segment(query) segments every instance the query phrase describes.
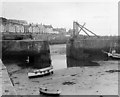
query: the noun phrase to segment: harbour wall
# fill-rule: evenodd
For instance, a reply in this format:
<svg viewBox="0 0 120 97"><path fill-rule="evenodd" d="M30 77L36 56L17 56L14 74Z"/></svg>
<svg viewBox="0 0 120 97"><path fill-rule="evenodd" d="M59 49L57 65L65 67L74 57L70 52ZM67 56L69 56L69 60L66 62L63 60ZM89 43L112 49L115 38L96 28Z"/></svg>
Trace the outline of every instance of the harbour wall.
<svg viewBox="0 0 120 97"><path fill-rule="evenodd" d="M22 62L24 63L28 62L26 61L29 60L29 65L31 65L35 68L44 68L50 66L51 64L50 50L48 41L34 40L2 40L2 58L3 62L6 60L17 60Z"/></svg>
<svg viewBox="0 0 120 97"><path fill-rule="evenodd" d="M116 51L116 52L120 53L120 37L116 36L110 36L112 37L107 36L105 37L100 37L98 38L94 37L78 38L72 39L74 38L69 39L69 41L67 43L66 50L67 62L69 62L67 61L71 59L74 60L72 59L79 61L80 61L81 64L79 64L80 66L91 64L91 62L96 61L103 60L107 60L108 58L107 54L103 52L109 52L111 48L112 49L115 49ZM70 66L70 63L68 63L68 67L71 67L72 63ZM93 63L92 65L94 65Z"/></svg>

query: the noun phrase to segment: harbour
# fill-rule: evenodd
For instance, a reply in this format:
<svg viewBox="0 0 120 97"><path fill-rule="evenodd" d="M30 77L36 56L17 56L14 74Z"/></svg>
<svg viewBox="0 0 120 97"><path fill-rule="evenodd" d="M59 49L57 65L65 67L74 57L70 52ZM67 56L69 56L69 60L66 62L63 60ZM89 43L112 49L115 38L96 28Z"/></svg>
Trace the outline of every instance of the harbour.
<svg viewBox="0 0 120 97"><path fill-rule="evenodd" d="M28 78L27 73L30 69L31 68L22 68L16 64L10 64L8 65L6 64L9 75L9 77L13 80L15 91L16 89L17 95L21 95L22 92L22 95L39 95L39 87L42 85L49 88L54 87L54 89L59 89L60 87L62 91L61 95L105 95L109 93L111 95L116 95L118 92L118 73L120 72L116 72L110 73L105 71L114 70L118 70L118 65L119 65L118 61L111 61L113 60L105 61L99 61L97 62L101 65L99 66L95 66L89 67L91 66L85 67L75 67L67 68L66 59L66 58L65 54L59 54L59 52L61 48L65 48L65 45L56 45L56 48L54 44L54 50L53 49L50 51L54 51L51 53L52 64L55 70L53 75L47 76L31 79ZM64 86L65 81L66 83L69 82L74 84L65 84ZM110 90L107 92L108 88ZM102 88L104 85L104 91L103 88ZM49 47L52 48L52 46ZM24 78L24 82L23 80ZM55 51L57 52L54 52ZM25 91L27 92L24 92ZM110 91L112 92L109 92Z"/></svg>
<svg viewBox="0 0 120 97"><path fill-rule="evenodd" d="M79 47L78 48L78 44L82 44L76 42L77 38L72 37L72 38L70 38L66 44L49 44L49 41L39 40L3 40L2 45L3 43L2 50L3 54L2 59L3 63L6 67L6 76L8 72L8 76L7 79L12 86L11 86L14 90L13 94L16 95L28 95L41 95L39 91L40 87L42 86L47 88L48 90L52 88L57 90L61 90L60 96L61 95L99 95L105 95L109 94L110 95L114 95L118 94L118 75L119 71L118 67L119 63L119 58L118 60L114 60L110 59L106 60L103 58L108 58L107 54L104 53L102 51L107 49L102 49L99 47L97 48L102 50L101 51L100 51L96 50L95 52L99 52L98 56L99 58L93 56L93 58L88 55L93 53L89 52L88 52L84 49L82 49L82 53L78 53L81 52L81 46ZM49 67L53 65L53 74L48 75L30 79L29 77L29 73L34 70L38 71L40 69L44 69ZM3 95L9 95L12 93L10 92L6 92L6 89L2 89L3 91ZM91 52L94 47L93 47L89 49L87 50ZM83 45L86 45L86 43L82 45L83 47L90 48ZM71 39L73 38L76 41L71 41ZM106 92L109 88L110 93ZM101 59L101 53L103 53L103 54ZM91 40L93 38L87 38ZM87 40L86 40L86 42L91 42ZM10 47L12 45L8 45L8 43L13 45ZM108 51L110 47L110 45L109 44ZM119 48L116 50L119 51ZM3 79L3 83L5 82ZM102 88L104 85L104 89ZM113 71L112 73L110 72Z"/></svg>
<svg viewBox="0 0 120 97"><path fill-rule="evenodd" d="M118 32L117 15L118 12L116 11L117 7L116 2L110 2L106 3L100 2L62 2L27 2L10 2L3 2L3 14L0 18L0 49L1 53L0 58L0 82L3 84L0 84L1 87L0 92L1 96L8 96L22 97L26 96L49 97L77 96L84 97L117 97L119 94L119 77L120 69L119 71L120 53L120 37Z"/></svg>

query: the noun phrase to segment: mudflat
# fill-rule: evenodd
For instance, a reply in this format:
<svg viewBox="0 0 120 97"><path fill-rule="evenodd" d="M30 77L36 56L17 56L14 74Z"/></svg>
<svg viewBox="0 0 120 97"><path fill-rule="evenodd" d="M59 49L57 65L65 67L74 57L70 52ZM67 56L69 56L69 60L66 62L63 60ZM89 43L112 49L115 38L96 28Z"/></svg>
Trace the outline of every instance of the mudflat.
<svg viewBox="0 0 120 97"><path fill-rule="evenodd" d="M15 90L18 95L40 95L39 92L39 88L40 86L49 88L60 89L61 91L61 95L118 95L118 72L119 74L118 66L119 61L99 61L97 62L101 65L100 66L84 67L74 67L55 70L53 75L46 76L37 78L29 79L27 75L27 72L31 69L29 68L21 68L18 66L14 64L10 65L7 65L7 68L10 75L10 77L13 81Z"/></svg>

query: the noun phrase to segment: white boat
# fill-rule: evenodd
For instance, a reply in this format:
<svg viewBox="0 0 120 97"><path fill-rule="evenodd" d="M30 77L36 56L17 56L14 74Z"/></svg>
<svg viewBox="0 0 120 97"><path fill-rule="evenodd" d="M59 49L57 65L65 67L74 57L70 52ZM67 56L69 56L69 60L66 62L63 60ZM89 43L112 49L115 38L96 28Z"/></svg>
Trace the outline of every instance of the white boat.
<svg viewBox="0 0 120 97"><path fill-rule="evenodd" d="M108 56L116 59L120 59L120 54L116 53L108 53Z"/></svg>
<svg viewBox="0 0 120 97"><path fill-rule="evenodd" d="M108 53L108 57L111 57L116 59L120 59L120 54L116 53L116 50L112 50L111 53Z"/></svg>
<svg viewBox="0 0 120 97"><path fill-rule="evenodd" d="M59 96L61 92L60 90L51 89L45 88L40 88L39 90L40 94L46 95L50 95L55 96L53 95Z"/></svg>
<svg viewBox="0 0 120 97"><path fill-rule="evenodd" d="M30 72L28 72L28 77L30 78L34 77L43 76L49 74L53 74L53 66L52 66L45 68L41 69L37 69Z"/></svg>
<svg viewBox="0 0 120 97"><path fill-rule="evenodd" d="M109 52L102 51L108 55L108 57L110 57L114 59L120 59L120 54L116 53L116 50L111 50L113 51Z"/></svg>

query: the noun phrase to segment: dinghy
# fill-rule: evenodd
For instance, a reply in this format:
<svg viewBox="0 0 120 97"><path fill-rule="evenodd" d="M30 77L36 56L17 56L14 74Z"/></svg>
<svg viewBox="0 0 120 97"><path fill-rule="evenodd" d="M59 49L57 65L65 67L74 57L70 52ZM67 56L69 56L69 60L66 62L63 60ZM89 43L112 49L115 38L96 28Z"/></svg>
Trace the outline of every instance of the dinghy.
<svg viewBox="0 0 120 97"><path fill-rule="evenodd" d="M116 53L108 53L108 56L113 58L116 59L120 59L120 54Z"/></svg>
<svg viewBox="0 0 120 97"><path fill-rule="evenodd" d="M115 49L114 51L113 49L112 52L108 52L102 51L108 55L108 57L110 57L114 59L120 59L120 54L116 53Z"/></svg>
<svg viewBox="0 0 120 97"><path fill-rule="evenodd" d="M39 90L40 94L47 95L55 96L59 96L61 92L60 90L51 89L45 88L40 88Z"/></svg>

